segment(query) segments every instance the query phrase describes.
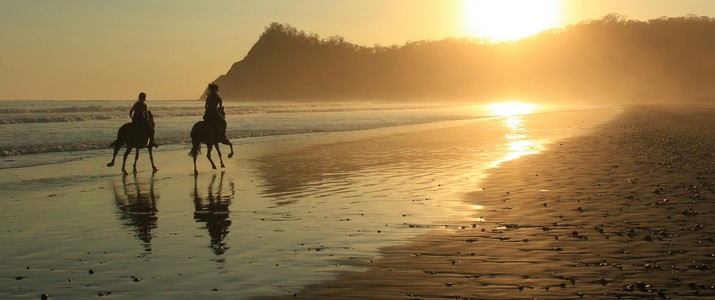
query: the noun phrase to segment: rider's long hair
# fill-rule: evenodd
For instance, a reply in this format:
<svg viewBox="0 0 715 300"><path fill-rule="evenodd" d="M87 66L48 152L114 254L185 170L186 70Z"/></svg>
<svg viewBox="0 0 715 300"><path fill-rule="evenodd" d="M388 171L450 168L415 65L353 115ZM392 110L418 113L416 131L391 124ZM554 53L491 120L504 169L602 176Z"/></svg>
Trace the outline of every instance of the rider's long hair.
<svg viewBox="0 0 715 300"><path fill-rule="evenodd" d="M219 86L214 83L209 83L208 85L207 92L207 96L212 96L214 95L220 97L219 92Z"/></svg>

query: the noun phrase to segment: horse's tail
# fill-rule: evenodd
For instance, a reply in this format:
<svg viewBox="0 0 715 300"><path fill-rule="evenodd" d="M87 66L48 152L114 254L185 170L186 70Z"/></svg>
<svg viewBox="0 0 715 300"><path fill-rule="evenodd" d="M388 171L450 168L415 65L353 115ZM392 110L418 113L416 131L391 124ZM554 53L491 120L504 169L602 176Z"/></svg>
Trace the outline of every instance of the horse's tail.
<svg viewBox="0 0 715 300"><path fill-rule="evenodd" d="M188 154L191 157L197 157L200 152L200 143L196 142L194 142L191 149Z"/></svg>
<svg viewBox="0 0 715 300"><path fill-rule="evenodd" d="M117 139L108 146L111 148L112 148L120 144L121 144L121 142L119 138Z"/></svg>
<svg viewBox="0 0 715 300"><path fill-rule="evenodd" d="M202 121L198 121L192 128L191 135L192 147L188 154L189 156L193 157L197 157L200 152L200 144L199 129L201 123L202 125Z"/></svg>
<svg viewBox="0 0 715 300"><path fill-rule="evenodd" d="M122 126L119 129L117 133L117 137L115 141L110 144L109 147L114 147L112 148L119 149L125 143L126 133L126 132L128 128L133 123L127 123Z"/></svg>

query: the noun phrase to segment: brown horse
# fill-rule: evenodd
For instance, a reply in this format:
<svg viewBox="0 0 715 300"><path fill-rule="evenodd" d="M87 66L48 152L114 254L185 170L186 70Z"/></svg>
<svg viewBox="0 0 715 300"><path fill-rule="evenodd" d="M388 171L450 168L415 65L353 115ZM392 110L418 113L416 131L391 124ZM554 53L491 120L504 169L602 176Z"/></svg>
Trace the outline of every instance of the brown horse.
<svg viewBox="0 0 715 300"><path fill-rule="evenodd" d="M126 144L126 150L124 154L122 167L122 171L126 176L128 173L125 168L126 160L132 149L136 149L133 167L133 172L137 174L137 170L136 166L139 155L139 149L147 148L149 153L151 163L153 172L159 171L158 170L154 163L152 149L150 145L150 136L141 126L133 123L126 123L120 127L117 134L117 139L109 146L114 148L114 151L112 159L106 166L110 167L114 166L114 162L117 154L122 147ZM152 128L156 125L153 120L153 115L148 111L149 122Z"/></svg>
<svg viewBox="0 0 715 300"><path fill-rule="evenodd" d="M218 169L211 157L212 148L215 147L220 160L221 168L225 167L219 147L219 143L229 145L231 151L227 158L232 158L234 153L232 144L229 140L224 138L217 128L207 121L199 121L193 125L191 132L192 148L188 154L193 158L194 170L194 174L198 174L196 163L197 157L200 152L200 147L201 143L206 144L207 148L207 157L213 169ZM223 109L219 112L224 116Z"/></svg>

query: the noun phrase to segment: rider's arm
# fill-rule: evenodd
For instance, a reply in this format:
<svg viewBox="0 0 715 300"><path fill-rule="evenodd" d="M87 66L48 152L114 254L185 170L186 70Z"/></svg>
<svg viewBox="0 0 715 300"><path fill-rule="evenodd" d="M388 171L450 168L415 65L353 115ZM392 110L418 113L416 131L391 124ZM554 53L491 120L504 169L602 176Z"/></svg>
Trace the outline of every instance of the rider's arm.
<svg viewBox="0 0 715 300"><path fill-rule="evenodd" d="M135 112L136 105L134 105L130 110L129 114L130 118L133 118L134 110Z"/></svg>

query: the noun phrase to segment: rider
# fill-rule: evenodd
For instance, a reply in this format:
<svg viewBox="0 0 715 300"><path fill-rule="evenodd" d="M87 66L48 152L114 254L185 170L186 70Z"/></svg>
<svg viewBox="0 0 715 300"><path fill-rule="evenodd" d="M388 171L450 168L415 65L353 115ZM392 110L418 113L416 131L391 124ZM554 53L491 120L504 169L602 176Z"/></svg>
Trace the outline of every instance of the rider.
<svg viewBox="0 0 715 300"><path fill-rule="evenodd" d="M219 113L223 111L223 107L222 100L218 92L219 88L215 83L209 83L207 91L207 95L205 103L205 112L203 117L205 121L210 123L219 132L221 136L218 138L222 141L227 141L226 134L227 123L223 114Z"/></svg>
<svg viewBox="0 0 715 300"><path fill-rule="evenodd" d="M150 138L150 145L153 147L158 147L155 141L154 135L155 131L149 120L149 112L146 103L146 94L143 92L139 93L137 102L133 105L129 113L129 114L132 119L132 123L138 126L143 129L149 134Z"/></svg>

